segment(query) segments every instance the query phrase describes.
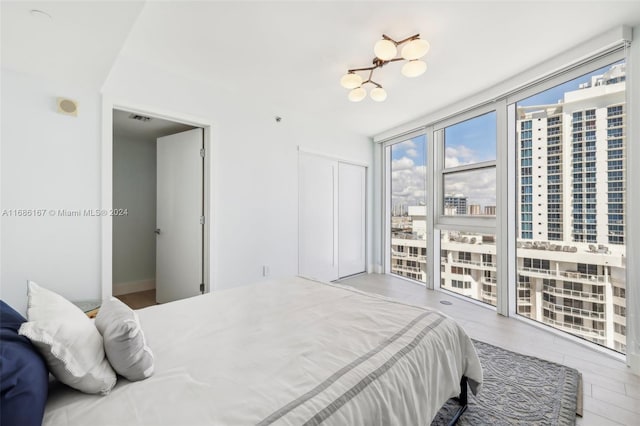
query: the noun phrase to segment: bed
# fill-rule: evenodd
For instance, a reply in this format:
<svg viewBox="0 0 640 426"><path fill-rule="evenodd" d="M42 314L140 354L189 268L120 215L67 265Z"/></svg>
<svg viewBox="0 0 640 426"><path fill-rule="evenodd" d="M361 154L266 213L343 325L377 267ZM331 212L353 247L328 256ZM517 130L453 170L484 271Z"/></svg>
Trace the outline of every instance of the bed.
<svg viewBox="0 0 640 426"><path fill-rule="evenodd" d="M477 393L482 383L482 369L471 340L457 323L439 312L398 302L338 285L322 283L299 277L292 277L204 295L137 311L148 343L155 353L155 374L146 380L131 383L121 377L109 396L84 394L61 385L50 389L43 424L48 425L302 425L428 425L439 409L448 399L461 394L461 378L467 378L471 392Z"/></svg>

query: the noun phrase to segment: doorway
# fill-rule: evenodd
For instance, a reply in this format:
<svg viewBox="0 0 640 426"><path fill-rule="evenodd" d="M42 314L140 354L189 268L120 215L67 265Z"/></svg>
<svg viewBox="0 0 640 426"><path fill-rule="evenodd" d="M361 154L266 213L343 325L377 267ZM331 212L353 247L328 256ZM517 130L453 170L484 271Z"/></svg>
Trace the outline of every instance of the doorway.
<svg viewBox="0 0 640 426"><path fill-rule="evenodd" d="M207 239L205 223L206 218L205 205L206 182L205 175L205 129L194 125L142 113L112 108L112 171L111 260L111 292L134 309L194 296L205 292L205 243Z"/></svg>

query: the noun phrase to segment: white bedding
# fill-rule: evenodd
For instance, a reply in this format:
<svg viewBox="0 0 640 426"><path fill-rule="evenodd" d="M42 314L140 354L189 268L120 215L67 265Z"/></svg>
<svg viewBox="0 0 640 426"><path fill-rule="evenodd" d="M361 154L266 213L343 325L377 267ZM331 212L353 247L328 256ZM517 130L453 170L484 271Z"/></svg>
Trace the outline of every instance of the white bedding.
<svg viewBox="0 0 640 426"><path fill-rule="evenodd" d="M301 278L289 278L213 293L138 311L143 330L155 355L155 374L145 381L129 382L121 378L109 396L87 395L61 386L51 391L44 418L45 425L288 425L314 424L345 425L427 425L446 400L460 392L460 377L466 375L474 392L482 381L482 370L471 340L456 323L439 312L390 301L381 297Z"/></svg>

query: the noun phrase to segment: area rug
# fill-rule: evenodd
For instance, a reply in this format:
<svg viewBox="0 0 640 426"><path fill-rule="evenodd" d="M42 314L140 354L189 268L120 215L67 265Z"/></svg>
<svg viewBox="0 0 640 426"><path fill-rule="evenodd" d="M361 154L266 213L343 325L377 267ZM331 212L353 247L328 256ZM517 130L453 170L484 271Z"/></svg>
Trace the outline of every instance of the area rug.
<svg viewBox="0 0 640 426"><path fill-rule="evenodd" d="M576 412L578 408L578 396L582 386L581 375L577 370L537 358L516 353L482 342L474 340L474 344L478 353L484 371L484 382L478 397L469 392L469 401L467 409L459 420L457 425L491 425L495 426L512 425L574 425L576 421ZM441 409L432 422L432 426L446 425L460 405L453 398Z"/></svg>

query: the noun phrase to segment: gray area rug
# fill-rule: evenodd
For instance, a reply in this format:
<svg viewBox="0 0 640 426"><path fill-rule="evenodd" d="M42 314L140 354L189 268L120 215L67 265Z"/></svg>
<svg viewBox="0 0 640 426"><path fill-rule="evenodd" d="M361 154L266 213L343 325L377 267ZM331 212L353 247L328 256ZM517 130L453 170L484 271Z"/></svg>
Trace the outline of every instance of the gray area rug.
<svg viewBox="0 0 640 426"><path fill-rule="evenodd" d="M478 353L484 371L484 382L478 396L474 396L470 391L468 408L459 420L457 425L492 425L496 426L509 425L575 425L578 395L581 384L581 375L577 370L537 358L520 354L474 340L474 344ZM432 422L432 426L446 425L460 405L453 398L441 409Z"/></svg>

